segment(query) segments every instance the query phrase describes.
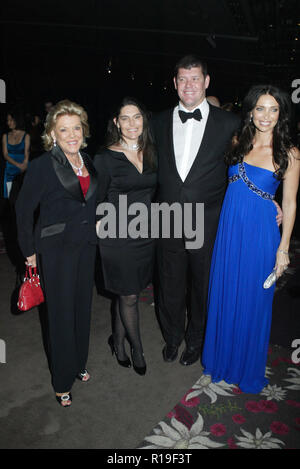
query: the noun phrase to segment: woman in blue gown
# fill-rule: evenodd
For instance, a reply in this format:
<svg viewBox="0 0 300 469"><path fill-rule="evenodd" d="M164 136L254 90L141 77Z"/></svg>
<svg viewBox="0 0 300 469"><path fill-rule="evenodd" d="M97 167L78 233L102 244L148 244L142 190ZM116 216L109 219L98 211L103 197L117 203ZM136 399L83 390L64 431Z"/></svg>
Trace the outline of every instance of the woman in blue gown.
<svg viewBox="0 0 300 469"><path fill-rule="evenodd" d="M277 88L270 86L254 86L248 93L244 101L243 112L243 125L226 158L229 168L229 183L221 212L211 265L208 304L208 312L205 341L202 357L203 373L211 376L213 383L223 380L228 383L237 384L244 393L259 393L268 383L265 373L272 315L272 304L275 285L267 289L263 288L264 281L275 267L277 279L282 274L289 264L288 250L295 219L300 166L299 150L292 146L288 132L289 98ZM277 210L273 201L275 193L281 181L283 182L282 218L282 233L281 237L276 221Z"/></svg>

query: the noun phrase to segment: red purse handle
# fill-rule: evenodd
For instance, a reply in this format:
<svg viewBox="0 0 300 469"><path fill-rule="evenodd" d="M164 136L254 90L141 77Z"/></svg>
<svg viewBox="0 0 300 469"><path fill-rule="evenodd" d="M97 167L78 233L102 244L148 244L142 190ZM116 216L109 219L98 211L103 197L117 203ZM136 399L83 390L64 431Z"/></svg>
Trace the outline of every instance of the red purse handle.
<svg viewBox="0 0 300 469"><path fill-rule="evenodd" d="M34 276L38 276L37 271L37 267L32 267L27 265L26 268L25 279L32 278Z"/></svg>

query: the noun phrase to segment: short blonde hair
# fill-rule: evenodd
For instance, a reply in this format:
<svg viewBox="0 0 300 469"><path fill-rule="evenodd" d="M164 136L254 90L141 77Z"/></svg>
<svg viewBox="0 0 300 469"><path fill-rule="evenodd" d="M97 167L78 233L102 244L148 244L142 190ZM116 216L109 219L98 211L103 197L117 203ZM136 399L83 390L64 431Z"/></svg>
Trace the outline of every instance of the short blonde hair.
<svg viewBox="0 0 300 469"><path fill-rule="evenodd" d="M83 131L83 142L80 148L83 148L87 146L85 139L90 136L88 120L87 114L83 107L72 101L65 99L66 100L59 101L50 111L47 115L45 125L45 129L42 136L43 141L45 150L48 151L53 148L54 142L52 137L51 132L54 128L59 117L66 115L75 115L79 116L81 123Z"/></svg>

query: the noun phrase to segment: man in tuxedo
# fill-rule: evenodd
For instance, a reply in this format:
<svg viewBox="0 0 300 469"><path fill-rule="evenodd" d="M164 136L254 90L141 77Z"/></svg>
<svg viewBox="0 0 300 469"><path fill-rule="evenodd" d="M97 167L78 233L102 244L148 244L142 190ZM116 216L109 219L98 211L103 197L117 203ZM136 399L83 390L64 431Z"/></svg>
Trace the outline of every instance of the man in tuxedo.
<svg viewBox="0 0 300 469"><path fill-rule="evenodd" d="M171 362L177 358L179 346L184 339L187 345L181 356L180 363L189 366L200 358L205 326L207 293L208 289L210 261L221 207L227 183L227 172L224 160L225 151L239 125L239 118L233 114L211 105L206 99L206 93L210 80L205 62L194 56L186 56L177 63L174 76L174 85L180 101L176 107L160 113L153 118L153 128L158 154L158 202L178 203L183 207L183 203L191 203L194 212L193 224L195 224L195 211L197 203L204 203L204 243L201 248L191 249L184 236L178 238L173 234L167 239L159 237L157 254L159 278L158 299L159 317L164 338L166 343L163 349L164 361Z"/></svg>

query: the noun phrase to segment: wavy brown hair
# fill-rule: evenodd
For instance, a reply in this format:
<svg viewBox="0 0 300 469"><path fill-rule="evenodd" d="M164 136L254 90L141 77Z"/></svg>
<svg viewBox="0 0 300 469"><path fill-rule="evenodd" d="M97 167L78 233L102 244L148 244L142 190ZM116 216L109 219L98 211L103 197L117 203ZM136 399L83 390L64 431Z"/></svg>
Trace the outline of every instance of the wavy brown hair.
<svg viewBox="0 0 300 469"><path fill-rule="evenodd" d="M106 147L109 147L118 143L121 137L118 128L114 122L114 119L118 119L122 108L128 105L132 105L137 107L142 115L143 119L143 130L142 134L138 137L138 143L143 153L143 158L145 163L152 169L156 169L156 155L155 148L152 135L150 130L148 113L142 104L136 99L132 97L124 97L121 102L117 108L112 114L110 119L108 123L105 144Z"/></svg>
<svg viewBox="0 0 300 469"><path fill-rule="evenodd" d="M286 170L288 166L289 158L289 153L293 146L290 134L289 123L290 125L291 112L290 99L288 95L277 87L272 85L254 85L248 92L243 102L242 111L242 124L236 137L235 142L225 156L225 162L229 165L233 165L242 161L244 157L253 149L253 142L256 131L256 128L251 118L251 114L260 96L265 95L272 95L279 105L279 117L273 131L273 139L272 143L273 149L273 161L274 167L277 167L275 173L278 179L283 179Z"/></svg>

